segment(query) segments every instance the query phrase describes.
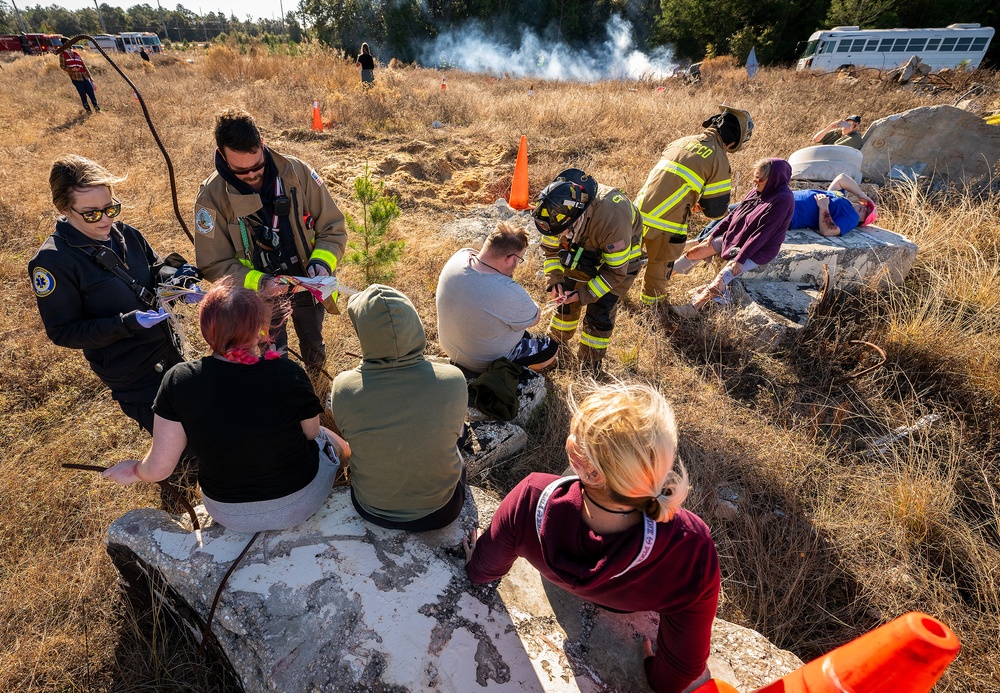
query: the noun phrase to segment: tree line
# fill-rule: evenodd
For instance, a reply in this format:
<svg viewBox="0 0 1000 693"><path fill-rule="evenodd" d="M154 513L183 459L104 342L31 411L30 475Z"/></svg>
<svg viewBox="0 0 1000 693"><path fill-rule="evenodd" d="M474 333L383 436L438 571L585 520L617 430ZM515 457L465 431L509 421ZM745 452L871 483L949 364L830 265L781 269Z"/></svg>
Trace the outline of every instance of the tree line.
<svg viewBox="0 0 1000 693"><path fill-rule="evenodd" d="M55 5L26 7L21 13L30 30L64 34L103 33L101 18L108 33L149 30L172 41L207 41L224 34L283 36L294 42L315 38L324 44L356 55L362 42L368 42L383 61L393 56L406 62L417 59L423 46L442 31L460 31L476 22L499 40L516 45L521 31L527 27L544 39L582 47L605 40L605 25L614 14L631 21L637 46L646 50L665 44L674 46L678 58L695 61L708 56L730 54L743 61L752 46L761 64L789 63L797 57L797 45L816 30L841 25L856 25L863 28L930 27L970 21L996 27L1000 20L1000 3L984 3L979 0L300 0L297 12L290 12L282 19L240 19L217 12L200 15L179 5L163 11L143 3L126 9L100 5L100 17L96 9L69 10ZM15 33L19 30L11 6L0 0L0 33ZM1000 62L1000 40L993 40L986 61L994 66Z"/></svg>
<svg viewBox="0 0 1000 693"><path fill-rule="evenodd" d="M100 3L99 10L95 7L71 10L55 5L19 6L21 18L27 32L53 33L71 36L82 34L94 35L104 33L116 34L129 31L152 32L169 41L184 42L211 41L223 34L257 37L268 36L287 36L288 40L298 42L306 38L296 12L287 12L283 23L281 18L241 19L232 14L228 16L221 12L211 12L201 15L178 4L171 10L165 8L161 10L148 4L137 4L127 9ZM15 34L21 32L12 5L0 0L0 34Z"/></svg>

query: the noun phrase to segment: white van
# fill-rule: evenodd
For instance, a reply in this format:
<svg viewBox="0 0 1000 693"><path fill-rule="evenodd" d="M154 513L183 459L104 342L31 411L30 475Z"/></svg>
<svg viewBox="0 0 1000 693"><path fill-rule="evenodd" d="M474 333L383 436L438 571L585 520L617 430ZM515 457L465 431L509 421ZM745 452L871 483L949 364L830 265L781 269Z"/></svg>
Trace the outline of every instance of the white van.
<svg viewBox="0 0 1000 693"><path fill-rule="evenodd" d="M971 24L951 24L947 28L863 30L856 26L841 27L813 33L797 63L797 70L831 71L847 66L886 69L897 67L915 55L935 71L945 68L979 67L994 34L994 28Z"/></svg>
<svg viewBox="0 0 1000 693"><path fill-rule="evenodd" d="M93 38L96 42L96 44L106 52L113 53L118 51L118 47L116 38L114 35L106 34L98 34L93 36ZM88 45L93 45L90 41L86 41Z"/></svg>

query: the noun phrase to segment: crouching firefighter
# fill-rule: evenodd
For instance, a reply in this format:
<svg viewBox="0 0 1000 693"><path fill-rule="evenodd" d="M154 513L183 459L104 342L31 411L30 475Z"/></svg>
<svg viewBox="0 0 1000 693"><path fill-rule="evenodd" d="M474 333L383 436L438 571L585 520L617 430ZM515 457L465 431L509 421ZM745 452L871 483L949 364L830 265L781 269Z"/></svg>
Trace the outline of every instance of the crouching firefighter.
<svg viewBox="0 0 1000 693"><path fill-rule="evenodd" d="M669 144L650 173L636 200L644 225L644 244L648 262L645 272L641 300L648 305L656 304L666 298L666 287L672 273L673 263L684 253L689 219L693 211L700 211L709 219L720 219L727 213L731 190L731 175L727 152L737 152L751 137L754 125L748 112L722 105L720 113L703 122L704 130L699 134L681 138Z"/></svg>
<svg viewBox="0 0 1000 693"><path fill-rule="evenodd" d="M344 217L319 176L307 163L290 156L282 156L266 147L253 117L239 109L231 109L218 116L215 131L215 171L202 184L195 205L195 246L197 267L213 282L226 275L234 275L242 287L271 294L280 291L277 276L333 276L345 250L347 235ZM306 368L319 369L327 358L322 332L324 309L336 315L336 292L321 305L307 292L293 294L291 317ZM272 325L272 337L279 352L287 346L287 331L283 323Z"/></svg>
<svg viewBox="0 0 1000 693"><path fill-rule="evenodd" d="M532 215L536 226L541 233L547 289L558 305L550 323L549 334L563 344L569 341L579 325L581 312L585 311L578 355L585 368L599 369L610 342L620 298L627 294L640 268L642 221L637 208L620 189L599 184L581 169L564 170L540 194Z"/></svg>

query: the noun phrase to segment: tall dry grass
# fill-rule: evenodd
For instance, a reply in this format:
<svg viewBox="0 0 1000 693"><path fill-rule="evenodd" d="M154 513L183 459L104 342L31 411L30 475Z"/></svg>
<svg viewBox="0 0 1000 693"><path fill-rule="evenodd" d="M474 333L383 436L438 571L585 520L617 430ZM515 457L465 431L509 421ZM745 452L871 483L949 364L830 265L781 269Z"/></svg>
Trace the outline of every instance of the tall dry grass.
<svg viewBox="0 0 1000 693"><path fill-rule="evenodd" d="M789 350L775 355L756 354L723 313L680 326L626 299L607 362L611 376L651 381L675 403L682 434L681 452L696 485L688 505L710 523L722 556L725 593L720 615L752 627L807 659L912 608L943 618L963 640L963 651L938 688L987 692L1000 686L998 570L1000 566L1000 446L993 431L1000 406L997 280L1000 198L926 194L904 187L880 190L882 221L921 244L916 268L903 288L831 297L829 308ZM376 71L376 87L363 91L354 65L321 50L304 57L241 54L223 46L148 68L126 56L125 65L145 97L176 168L182 209L189 215L199 182L211 172L213 114L233 103L254 111L270 145L314 164L340 203L350 211L350 184L369 164L405 209L396 232L409 243L396 285L413 299L436 351L434 291L437 273L460 243L439 233L441 226L477 204L490 203L508 188L519 136L527 133L533 193L561 168L575 164L634 195L666 143L697 128L722 100L751 109L758 127L748 148L732 157L739 193L755 159L795 151L822 124L851 111L872 119L907 108L954 101L955 92L924 94L863 79L860 83L766 69L752 82L724 59L705 64L703 85L610 82L594 85L552 83L509 80L450 72L445 93L438 72L408 68ZM127 612L102 545L106 525L130 508L157 503L151 488L118 488L86 473L58 470L60 460L107 464L142 453L147 441L118 411L79 353L51 346L41 328L24 267L54 222L46 182L50 160L69 151L93 157L129 179L115 191L126 203L125 220L141 229L160 252L193 253L172 215L165 170L130 93L110 70L88 55L105 115L83 119L72 87L51 57L15 59L0 70L3 92L22 96L0 100L0 279L4 304L0 317L3 488L0 521L0 687L6 690L216 690L226 684L159 620ZM530 470L563 470L567 391L585 380L570 366L550 375L552 394L531 427L529 450L490 473L487 483L503 492ZM359 347L346 319L329 319L325 326L332 373L352 367ZM930 412L941 420L879 454L869 454L873 440ZM889 356L885 366L861 378L841 380L875 361L854 338L880 344ZM328 125L321 135L308 130L313 98L319 101ZM534 257L517 277L542 299ZM987 88L984 107L998 108L996 75L978 75ZM348 266L341 279L355 285L359 275ZM720 500L733 501L740 512L725 512ZM683 297L686 277L671 290Z"/></svg>

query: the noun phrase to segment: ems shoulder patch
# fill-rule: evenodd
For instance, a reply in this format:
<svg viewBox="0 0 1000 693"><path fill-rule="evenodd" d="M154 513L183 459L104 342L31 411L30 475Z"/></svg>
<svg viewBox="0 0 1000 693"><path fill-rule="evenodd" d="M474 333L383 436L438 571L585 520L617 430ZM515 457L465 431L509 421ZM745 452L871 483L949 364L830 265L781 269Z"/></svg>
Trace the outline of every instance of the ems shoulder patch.
<svg viewBox="0 0 1000 693"><path fill-rule="evenodd" d="M210 234L214 231L215 225L215 220L211 212L208 208L202 207L196 212L195 221L195 225L198 232L204 235Z"/></svg>
<svg viewBox="0 0 1000 693"><path fill-rule="evenodd" d="M42 267L36 267L32 273L32 281L33 289L37 297L42 298L51 294L54 290L56 286L56 281L53 275L46 269Z"/></svg>
<svg viewBox="0 0 1000 693"><path fill-rule="evenodd" d="M317 172L312 168L310 174L314 181L320 186L324 185L323 181Z"/></svg>

